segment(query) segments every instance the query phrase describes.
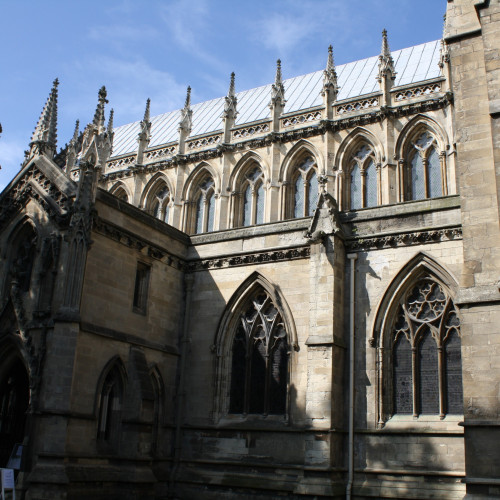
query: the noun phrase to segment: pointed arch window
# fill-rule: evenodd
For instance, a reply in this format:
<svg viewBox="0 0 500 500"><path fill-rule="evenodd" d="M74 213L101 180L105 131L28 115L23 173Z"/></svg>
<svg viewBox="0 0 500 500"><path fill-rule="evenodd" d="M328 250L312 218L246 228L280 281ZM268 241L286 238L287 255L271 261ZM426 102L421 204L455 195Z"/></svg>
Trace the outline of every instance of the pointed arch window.
<svg viewBox="0 0 500 500"><path fill-rule="evenodd" d="M308 156L298 165L297 170L293 179L293 208L292 213L294 218L306 217L312 215L317 203L319 193L316 162L312 157Z"/></svg>
<svg viewBox="0 0 500 500"><path fill-rule="evenodd" d="M407 194L406 199L411 200L415 200L438 197L446 194L444 174L439 153L438 154L436 139L427 131L420 135L412 145L409 154L409 167L407 171L407 177L406 188Z"/></svg>
<svg viewBox="0 0 500 500"><path fill-rule="evenodd" d="M211 177L206 177L200 185L195 202L195 222L194 224L195 234L197 234L214 231L215 225L215 199L214 182Z"/></svg>
<svg viewBox="0 0 500 500"><path fill-rule="evenodd" d="M463 414L462 379L460 341L460 322L455 305L443 286L428 275L418 280L402 298L399 304L391 334L392 356L393 414L409 414L416 417L420 415L439 415L442 419L448 414Z"/></svg>
<svg viewBox="0 0 500 500"><path fill-rule="evenodd" d="M116 447L120 436L121 420L121 411L123 399L123 393L124 389L122 377L119 368L115 365L107 374L102 385L99 401L98 428L97 433L97 439L98 443L112 447Z"/></svg>
<svg viewBox="0 0 500 500"><path fill-rule="evenodd" d="M123 187L119 186L113 192L112 190L112 194L118 198L123 201L128 202L128 197L127 193Z"/></svg>
<svg viewBox="0 0 500 500"><path fill-rule="evenodd" d="M289 351L286 328L282 316L268 293L261 289L254 295L241 314L235 330L232 346L231 376L229 413L235 414L285 415L287 406L287 388Z"/></svg>
<svg viewBox="0 0 500 500"><path fill-rule="evenodd" d="M242 189L243 193L242 202L241 225L246 226L258 224L262 224L264 221L264 200L263 173L259 167L254 167L245 177Z"/></svg>
<svg viewBox="0 0 500 500"><path fill-rule="evenodd" d="M171 196L170 191L163 181L155 188L149 198L147 205L149 213L163 221L168 223L169 219L170 212Z"/></svg>
<svg viewBox="0 0 500 500"><path fill-rule="evenodd" d="M379 204L378 185L378 170L375 164L375 156L372 148L365 144L360 148L352 158L350 170L350 185L349 189L350 199L350 209L353 210L377 206Z"/></svg>

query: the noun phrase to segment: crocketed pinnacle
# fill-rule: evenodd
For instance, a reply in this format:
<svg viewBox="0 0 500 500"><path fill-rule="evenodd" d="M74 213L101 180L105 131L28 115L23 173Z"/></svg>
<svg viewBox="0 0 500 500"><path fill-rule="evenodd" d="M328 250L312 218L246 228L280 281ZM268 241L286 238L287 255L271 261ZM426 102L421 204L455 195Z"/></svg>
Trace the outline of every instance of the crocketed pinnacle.
<svg viewBox="0 0 500 500"><path fill-rule="evenodd" d="M232 72L230 78L230 82L227 96L225 98L223 118L234 118L237 113L236 108L237 104L237 100L235 90L235 74L236 73Z"/></svg>
<svg viewBox="0 0 500 500"><path fill-rule="evenodd" d="M107 92L105 86L102 86L98 93L98 102L93 120L93 125L98 128L98 132L100 133L104 130L105 116L105 104L108 103L107 98Z"/></svg>
<svg viewBox="0 0 500 500"><path fill-rule="evenodd" d="M384 29L382 32L382 44L381 53L379 57L379 73L377 78L380 83L387 75L394 81L396 74L394 63L389 47L387 35L387 31Z"/></svg>
<svg viewBox="0 0 500 500"><path fill-rule="evenodd" d="M55 151L57 142L57 111L58 89L59 80L56 78L53 83L53 85L50 93L34 131L32 138L31 144L36 143L44 143Z"/></svg>
<svg viewBox="0 0 500 500"><path fill-rule="evenodd" d="M334 71L334 64L333 53L333 49L332 45L329 45L328 50L328 55L327 60L326 71L329 73L333 71Z"/></svg>
<svg viewBox="0 0 500 500"><path fill-rule="evenodd" d="M274 106L279 103L283 106L286 102L284 97L285 91L282 79L281 62L278 58L277 63L275 81L272 86L271 95L271 105Z"/></svg>
<svg viewBox="0 0 500 500"><path fill-rule="evenodd" d="M148 123L150 120L150 98L148 98L146 102L146 106L144 114L143 121L144 123Z"/></svg>
<svg viewBox="0 0 500 500"><path fill-rule="evenodd" d="M338 92L338 88L337 75L335 69L333 54L333 49L331 44L328 48L328 53L326 67L324 71L323 84L323 91L330 90L334 92Z"/></svg>
<svg viewBox="0 0 500 500"><path fill-rule="evenodd" d="M187 88L186 100L185 101L184 109L186 109L190 108L191 98L191 88L189 85Z"/></svg>
<svg viewBox="0 0 500 500"><path fill-rule="evenodd" d="M114 114L114 110L113 107L110 111L109 119L108 120L107 131L109 135L112 135L113 133L113 124Z"/></svg>
<svg viewBox="0 0 500 500"><path fill-rule="evenodd" d="M77 118L75 125L74 133L71 141L76 143L77 139L78 139L79 131L79 123L80 123L78 119Z"/></svg>
<svg viewBox="0 0 500 500"><path fill-rule="evenodd" d="M190 106L191 102L191 88L189 85L187 88L187 93L184 107L181 112L181 120L179 124L179 130L181 130L188 134L190 133L192 124L191 120L192 116L192 111Z"/></svg>
<svg viewBox="0 0 500 500"><path fill-rule="evenodd" d="M277 65L275 79L275 85L277 86L281 84L282 84L282 78L281 65L281 61L279 58L277 61Z"/></svg>

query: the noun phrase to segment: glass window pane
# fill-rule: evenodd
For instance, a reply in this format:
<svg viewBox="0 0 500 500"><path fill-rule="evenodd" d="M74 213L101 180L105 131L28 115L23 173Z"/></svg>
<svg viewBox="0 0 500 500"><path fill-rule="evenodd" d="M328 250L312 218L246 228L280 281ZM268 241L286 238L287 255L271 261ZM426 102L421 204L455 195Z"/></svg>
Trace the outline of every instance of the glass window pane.
<svg viewBox="0 0 500 500"><path fill-rule="evenodd" d="M248 184L243 197L243 218L242 225L245 226L251 225L251 212L252 208L251 199L251 186Z"/></svg>
<svg viewBox="0 0 500 500"><path fill-rule="evenodd" d="M199 234L203 232L203 196L201 193L197 200L196 209L196 213L195 234Z"/></svg>
<svg viewBox="0 0 500 500"><path fill-rule="evenodd" d="M362 194L361 185L361 181L360 170L356 162L351 171L350 187L351 199L351 209L357 209L362 207L362 199L361 192Z"/></svg>
<svg viewBox="0 0 500 500"><path fill-rule="evenodd" d="M435 148L432 149L428 157L428 163L427 167L428 169L429 191L429 196L430 198L442 196L441 170L439 156Z"/></svg>
<svg viewBox="0 0 500 500"><path fill-rule="evenodd" d="M411 162L411 194L410 199L414 200L425 199L425 189L424 180L423 163L419 152L415 153Z"/></svg>
<svg viewBox="0 0 500 500"><path fill-rule="evenodd" d="M462 379L461 356L461 345L457 330L459 324L457 314L452 312L447 322L455 321L457 325L449 334L445 347L445 374L447 413L452 414L463 414L463 398Z"/></svg>
<svg viewBox="0 0 500 500"><path fill-rule="evenodd" d="M258 224L262 224L264 221L264 192L263 185L264 184L260 183L256 192L256 200L255 198L256 206L256 219L255 223Z"/></svg>
<svg viewBox="0 0 500 500"><path fill-rule="evenodd" d="M169 219L169 212L170 208L168 202L164 205L164 218L163 220L168 223Z"/></svg>
<svg viewBox="0 0 500 500"><path fill-rule="evenodd" d="M214 198L213 193L208 195L207 200L208 222L207 227L207 232L214 231L214 224L215 206L215 202Z"/></svg>
<svg viewBox="0 0 500 500"><path fill-rule="evenodd" d="M303 179L301 175L299 175L296 181L295 186L294 210L294 218L304 217L304 183Z"/></svg>
<svg viewBox="0 0 500 500"><path fill-rule="evenodd" d="M309 194L308 207L308 211L307 215L312 215L316 207L318 199L318 182L315 170L314 170L309 179Z"/></svg>
<svg viewBox="0 0 500 500"><path fill-rule="evenodd" d="M366 207L373 207L377 205L377 175L375 166L372 160L368 165L366 169L365 187L366 189Z"/></svg>
<svg viewBox="0 0 500 500"><path fill-rule="evenodd" d="M438 370L438 354L437 345L430 332L430 328L427 328L419 345L419 393L419 414L439 414L439 393Z"/></svg>
<svg viewBox="0 0 500 500"><path fill-rule="evenodd" d="M400 334L394 346L393 353L393 382L394 386L393 391L393 410L395 414L412 414L413 410L412 389L412 360L411 347L409 342L406 338L404 334Z"/></svg>

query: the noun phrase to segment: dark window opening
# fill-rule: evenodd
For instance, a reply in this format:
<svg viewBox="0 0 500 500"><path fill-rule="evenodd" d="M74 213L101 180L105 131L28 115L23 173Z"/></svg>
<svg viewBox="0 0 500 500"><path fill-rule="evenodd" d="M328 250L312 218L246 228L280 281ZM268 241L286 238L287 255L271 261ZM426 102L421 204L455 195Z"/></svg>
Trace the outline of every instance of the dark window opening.
<svg viewBox="0 0 500 500"><path fill-rule="evenodd" d="M134 311L142 314L146 314L147 308L148 290L149 284L150 268L151 267L138 261L135 282L133 302L133 309Z"/></svg>

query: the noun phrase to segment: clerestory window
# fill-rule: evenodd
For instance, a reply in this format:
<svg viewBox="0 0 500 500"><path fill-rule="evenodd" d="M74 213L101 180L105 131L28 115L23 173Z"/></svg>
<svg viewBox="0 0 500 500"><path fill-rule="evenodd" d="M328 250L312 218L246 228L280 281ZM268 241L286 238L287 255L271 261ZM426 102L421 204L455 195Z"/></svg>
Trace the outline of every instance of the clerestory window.
<svg viewBox="0 0 500 500"><path fill-rule="evenodd" d="M372 149L364 144L353 157L350 169L350 209L355 210L361 208L375 207L378 203L378 192L377 171L374 160L374 154Z"/></svg>
<svg viewBox="0 0 500 500"><path fill-rule="evenodd" d="M241 220L241 225L246 226L258 224L262 224L264 221L264 197L263 176L262 171L258 168L254 168L246 177L245 183L243 185L242 207Z"/></svg>
<svg viewBox="0 0 500 500"><path fill-rule="evenodd" d="M392 333L393 397L393 414L424 415L438 415L442 418L447 414L463 414L460 325L457 311L450 297L439 283L430 277L426 277L419 280L402 299L394 321Z"/></svg>
<svg viewBox="0 0 500 500"><path fill-rule="evenodd" d="M293 188L293 217L296 218L311 216L315 210L319 194L317 173L316 170L316 163L312 157L306 157L299 165L293 181L294 190Z"/></svg>
<svg viewBox="0 0 500 500"><path fill-rule="evenodd" d="M195 233L197 234L214 231L215 211L215 201L214 182L211 177L207 177L200 185L195 203Z"/></svg>
<svg viewBox="0 0 500 500"><path fill-rule="evenodd" d="M229 413L235 414L285 415L287 405L288 349L287 334L282 316L266 291L262 290L255 295L241 315L234 336L232 344L232 360Z"/></svg>

